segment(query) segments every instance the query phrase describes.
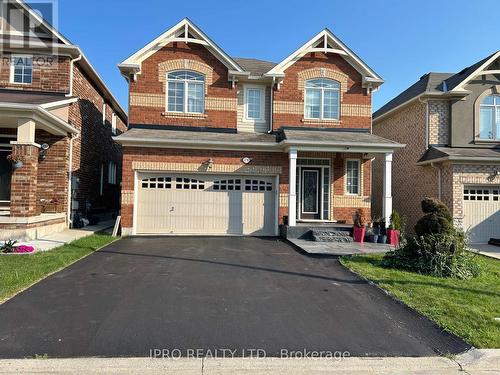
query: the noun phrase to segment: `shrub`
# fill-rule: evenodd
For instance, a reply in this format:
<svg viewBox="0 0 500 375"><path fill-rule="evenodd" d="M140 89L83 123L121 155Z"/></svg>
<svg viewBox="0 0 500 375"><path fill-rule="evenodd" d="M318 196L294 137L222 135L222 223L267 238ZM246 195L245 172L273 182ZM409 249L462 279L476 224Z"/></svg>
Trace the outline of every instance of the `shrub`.
<svg viewBox="0 0 500 375"><path fill-rule="evenodd" d="M453 221L451 213L445 204L433 198L425 198L421 204L424 215L421 219L419 219L415 226L415 231L418 236L422 236L430 234L450 233L453 229Z"/></svg>
<svg viewBox="0 0 500 375"><path fill-rule="evenodd" d="M394 210L391 215L390 218L390 225L389 229L393 229L395 230L402 231L404 226L404 220L398 212Z"/></svg>
<svg viewBox="0 0 500 375"><path fill-rule="evenodd" d="M425 214L417 223L415 230L418 235L408 238L403 238L398 247L385 255L382 261L383 266L407 270L439 277L452 277L462 279L467 279L478 275L480 271L475 259L476 255L467 250L467 238L463 232L453 227L451 214L445 205L436 200L426 198L422 203L422 209Z"/></svg>
<svg viewBox="0 0 500 375"><path fill-rule="evenodd" d="M15 252L15 246L17 242L16 240L8 240L10 241L6 241L0 248L0 252L3 253L11 253Z"/></svg>

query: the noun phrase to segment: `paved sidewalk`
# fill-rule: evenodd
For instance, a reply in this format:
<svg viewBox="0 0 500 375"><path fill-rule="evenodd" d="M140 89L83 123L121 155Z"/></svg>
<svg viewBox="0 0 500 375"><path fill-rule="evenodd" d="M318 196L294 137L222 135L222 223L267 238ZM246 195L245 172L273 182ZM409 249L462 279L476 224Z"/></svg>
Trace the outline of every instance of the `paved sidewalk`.
<svg viewBox="0 0 500 375"><path fill-rule="evenodd" d="M474 250L478 251L482 255L498 259L500 260L500 247L498 246L491 245L487 244L473 244L469 246Z"/></svg>
<svg viewBox="0 0 500 375"><path fill-rule="evenodd" d="M306 240L289 238L288 240L294 245L302 250L306 253L316 255L331 255L336 256L371 253L384 253L394 248L387 244L365 243L361 243L353 242L349 243L329 242L325 242Z"/></svg>
<svg viewBox="0 0 500 375"><path fill-rule="evenodd" d="M38 251L46 251L84 237L94 234L94 233L103 231L114 226L116 220L107 220L94 225L89 226L79 229L67 229L63 231L45 236L31 241L21 242L18 244L34 246Z"/></svg>
<svg viewBox="0 0 500 375"><path fill-rule="evenodd" d="M202 375L217 374L285 374L289 375L316 374L343 374L347 375L362 374L374 374L381 375L404 374L463 375L497 374L500 367L500 350L474 350L451 359L443 357L385 357L371 358L353 357L340 360L332 359L289 359L267 358L227 359L207 358L185 359L115 358L54 359L36 359L0 360L0 374L29 373L75 373L96 374L100 373L113 374L151 374L180 373L185 375L198 374Z"/></svg>

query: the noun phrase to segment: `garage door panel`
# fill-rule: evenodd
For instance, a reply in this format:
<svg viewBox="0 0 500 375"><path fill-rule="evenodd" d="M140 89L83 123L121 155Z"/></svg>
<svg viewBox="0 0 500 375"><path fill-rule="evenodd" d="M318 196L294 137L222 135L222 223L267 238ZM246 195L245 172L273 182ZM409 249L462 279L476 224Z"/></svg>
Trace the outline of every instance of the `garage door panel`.
<svg viewBox="0 0 500 375"><path fill-rule="evenodd" d="M137 216L137 233L180 234L219 234L250 235L274 235L276 223L275 206L276 194L273 177L237 176L180 175L150 174L145 174L140 177ZM163 185L159 188L160 179Z"/></svg>
<svg viewBox="0 0 500 375"><path fill-rule="evenodd" d="M464 199L464 229L468 231L471 243L486 243L491 238L496 238L500 237L500 186L466 186L464 189L463 201Z"/></svg>

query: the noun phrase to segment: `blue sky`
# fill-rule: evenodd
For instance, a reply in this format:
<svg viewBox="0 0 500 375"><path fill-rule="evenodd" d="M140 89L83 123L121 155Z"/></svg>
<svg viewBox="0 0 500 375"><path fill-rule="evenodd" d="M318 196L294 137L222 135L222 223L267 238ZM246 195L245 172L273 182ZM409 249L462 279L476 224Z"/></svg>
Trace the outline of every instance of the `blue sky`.
<svg viewBox="0 0 500 375"><path fill-rule="evenodd" d="M387 81L374 96L374 110L378 108L429 71L456 72L500 48L500 29L497 18L500 11L500 2L496 0L421 0L417 1L387 0L299 0L274 1L266 0L253 0L249 2L200 0L183 1L161 0L59 0L58 29L74 43L79 45L124 107L127 103L127 85L115 66L120 62L183 18L187 16L231 56L255 58L279 62L326 26Z"/></svg>

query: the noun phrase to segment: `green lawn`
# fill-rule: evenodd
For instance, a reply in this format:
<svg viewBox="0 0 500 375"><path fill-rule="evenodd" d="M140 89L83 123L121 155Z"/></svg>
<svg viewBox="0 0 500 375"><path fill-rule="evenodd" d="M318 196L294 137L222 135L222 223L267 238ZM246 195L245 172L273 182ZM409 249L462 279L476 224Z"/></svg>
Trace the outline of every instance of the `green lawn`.
<svg viewBox="0 0 500 375"><path fill-rule="evenodd" d="M478 255L478 260L482 268L482 275L470 280L444 279L422 275L410 272L384 268L380 266L381 254L375 255L364 255L341 258L342 264L377 284L408 305L434 321L447 330L461 337L474 346L480 348L500 348L500 322L493 319L500 318L500 261Z"/></svg>
<svg viewBox="0 0 500 375"><path fill-rule="evenodd" d="M43 278L65 267L79 259L108 244L116 240L111 235L97 234L85 237L49 251L36 253L29 255L0 255L0 303Z"/></svg>

